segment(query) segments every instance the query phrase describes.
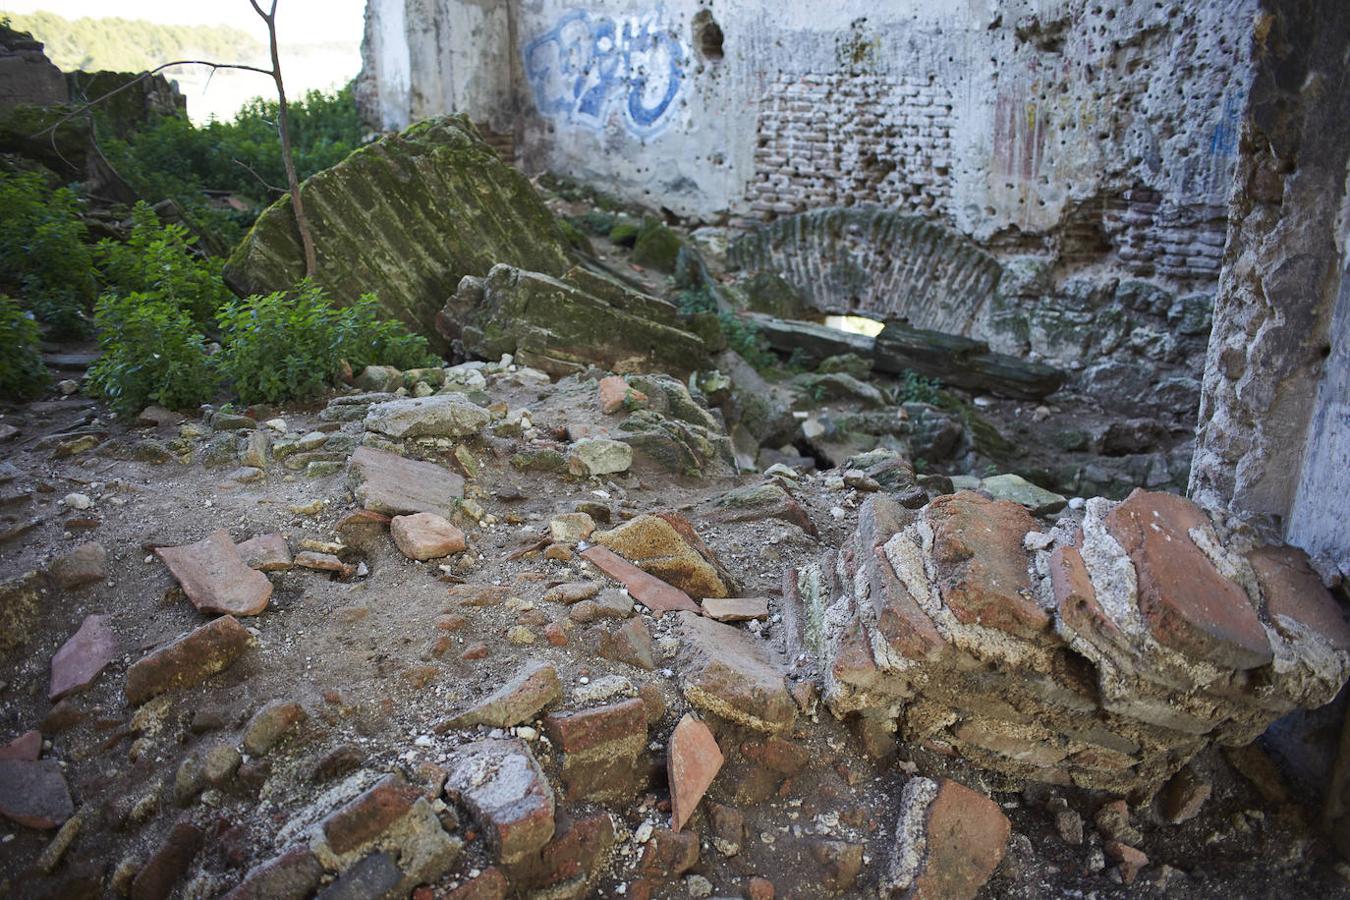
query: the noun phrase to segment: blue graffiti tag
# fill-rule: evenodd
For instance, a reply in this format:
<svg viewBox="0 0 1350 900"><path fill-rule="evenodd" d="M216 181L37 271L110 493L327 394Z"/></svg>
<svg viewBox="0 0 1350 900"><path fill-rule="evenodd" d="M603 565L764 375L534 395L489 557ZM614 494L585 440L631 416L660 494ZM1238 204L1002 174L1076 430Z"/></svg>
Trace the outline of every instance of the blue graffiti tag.
<svg viewBox="0 0 1350 900"><path fill-rule="evenodd" d="M602 129L615 104L621 109L625 126L634 135L645 138L659 133L669 122L668 114L682 87L687 54L679 38L661 24L662 10L618 20L592 16L582 9L564 14L551 30L537 37L523 49L524 69L540 113L594 130Z"/></svg>

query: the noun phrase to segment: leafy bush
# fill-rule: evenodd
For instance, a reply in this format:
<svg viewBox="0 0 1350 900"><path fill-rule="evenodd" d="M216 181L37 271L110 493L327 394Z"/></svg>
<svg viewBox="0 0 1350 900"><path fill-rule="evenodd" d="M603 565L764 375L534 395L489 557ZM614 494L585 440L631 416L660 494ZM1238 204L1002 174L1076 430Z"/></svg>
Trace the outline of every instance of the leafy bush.
<svg viewBox="0 0 1350 900"><path fill-rule="evenodd" d="M212 121L199 128L180 116L165 116L125 141L100 134L104 150L119 172L145 197L154 202L169 198L176 200L194 222L216 234L227 244L237 243L262 208L284 194L286 180L277 127L278 103L258 98L247 104L231 122ZM361 144L362 132L350 85L334 93L312 91L288 105L296 174L302 179L341 161ZM253 201L248 211L213 209L202 196L206 189L226 191Z"/></svg>
<svg viewBox="0 0 1350 900"><path fill-rule="evenodd" d="M0 170L0 265L0 292L9 292L51 329L54 336L61 337L84 334L88 329L86 314L96 292L91 251L86 243L87 233L79 217L77 196L67 188L50 189L40 174L29 172L12 173Z"/></svg>
<svg viewBox="0 0 1350 900"><path fill-rule="evenodd" d="M106 293L99 298L95 314L102 354L89 372L92 386L118 413L129 416L152 402L173 409L192 408L212 398L218 382L206 350L204 338L189 314L168 297L158 293Z"/></svg>
<svg viewBox="0 0 1350 900"><path fill-rule="evenodd" d="M217 312L224 349L215 357L219 369L232 383L242 402L249 404L315 397L335 382L347 362L354 370L375 363L407 368L439 363L427 350L425 338L409 333L400 322L379 320L376 297L364 294L355 306L336 309L318 287L303 281L294 293L276 293L229 302Z"/></svg>
<svg viewBox="0 0 1350 900"><path fill-rule="evenodd" d="M196 239L185 227L175 224L162 225L153 210L141 201L133 210L133 229L126 243L104 239L97 245L96 253L103 278L111 291L124 295L133 293L152 294L172 303L189 315L198 328L203 329L214 322L214 313L231 296L221 277L222 261L197 255L192 249Z"/></svg>
<svg viewBox="0 0 1350 900"><path fill-rule="evenodd" d="M26 400L37 396L48 383L49 377L38 348L38 327L30 315L9 297L0 294L0 398Z"/></svg>

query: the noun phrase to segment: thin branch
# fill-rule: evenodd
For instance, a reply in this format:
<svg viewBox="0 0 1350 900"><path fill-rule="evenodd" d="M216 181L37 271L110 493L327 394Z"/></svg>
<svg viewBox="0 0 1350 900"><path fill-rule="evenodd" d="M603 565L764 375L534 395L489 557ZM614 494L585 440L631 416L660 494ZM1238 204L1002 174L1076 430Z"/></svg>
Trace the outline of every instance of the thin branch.
<svg viewBox="0 0 1350 900"><path fill-rule="evenodd" d="M275 79L275 72L271 70L243 64L230 64L199 60L178 60L165 63L140 74L135 78L86 103L60 118L42 130L30 136L30 139L36 139L56 130L59 126L87 111L103 101L130 88L170 67L186 65L203 65L212 68L212 74L219 69L229 69L255 72Z"/></svg>
<svg viewBox="0 0 1350 900"><path fill-rule="evenodd" d="M282 74L275 16L278 0L272 0L270 12L264 13L258 0L249 0L250 4L265 23L268 31L272 65L271 73L278 94L278 128L283 162L287 178L292 207L305 261L305 274L308 279L315 276L317 269L317 255L303 202L298 175L295 168L290 138L288 106Z"/></svg>
<svg viewBox="0 0 1350 900"><path fill-rule="evenodd" d="M254 177L265 189L281 194L286 193L287 189L273 185L268 182L254 169L246 163L239 159L233 157L232 161L254 176Z"/></svg>

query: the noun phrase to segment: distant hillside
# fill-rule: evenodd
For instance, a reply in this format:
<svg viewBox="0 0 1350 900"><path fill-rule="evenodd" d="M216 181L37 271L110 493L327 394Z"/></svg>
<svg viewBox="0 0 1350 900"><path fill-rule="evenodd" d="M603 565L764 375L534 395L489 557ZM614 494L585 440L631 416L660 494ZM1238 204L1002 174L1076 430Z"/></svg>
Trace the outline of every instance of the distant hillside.
<svg viewBox="0 0 1350 900"><path fill-rule="evenodd" d="M82 18L70 20L46 11L28 14L0 13L10 18L15 29L32 33L35 38L45 43L47 56L63 71L86 70L142 71L175 59L203 59L225 62L256 62L265 60L266 49L260 41L242 31L224 26L193 26L156 24L148 21L117 18Z"/></svg>
<svg viewBox="0 0 1350 900"><path fill-rule="evenodd" d="M87 70L141 71L178 59L196 59L270 67L270 59L263 40L233 27L170 25L120 18L89 18L69 19L47 12L23 14L5 12L0 0L0 17L11 18L13 26L44 42L49 58L64 71ZM361 67L358 30L349 41L306 42L301 35L282 34L280 50L288 94L299 97L309 90L335 91L355 77ZM194 122L203 123L213 118L228 120L254 97L274 95L270 79L254 73L223 70L214 72L202 66L167 69L165 76L177 82L188 101L188 113Z"/></svg>

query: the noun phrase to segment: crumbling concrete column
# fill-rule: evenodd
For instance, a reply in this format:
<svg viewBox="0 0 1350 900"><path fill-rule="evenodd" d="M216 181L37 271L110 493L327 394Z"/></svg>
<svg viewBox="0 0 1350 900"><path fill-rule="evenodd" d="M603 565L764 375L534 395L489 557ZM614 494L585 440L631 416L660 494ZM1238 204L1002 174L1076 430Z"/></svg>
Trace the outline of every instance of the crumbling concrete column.
<svg viewBox="0 0 1350 900"><path fill-rule="evenodd" d="M1204 507L1225 508L1273 538L1282 537L1310 552L1324 577L1350 573L1350 532L1341 515L1350 479L1350 275L1347 271L1346 239L1350 232L1347 181L1350 171L1350 64L1345 55L1350 25L1340 0L1266 0L1254 28L1255 77L1245 109L1227 241L1206 368L1189 494Z"/></svg>

